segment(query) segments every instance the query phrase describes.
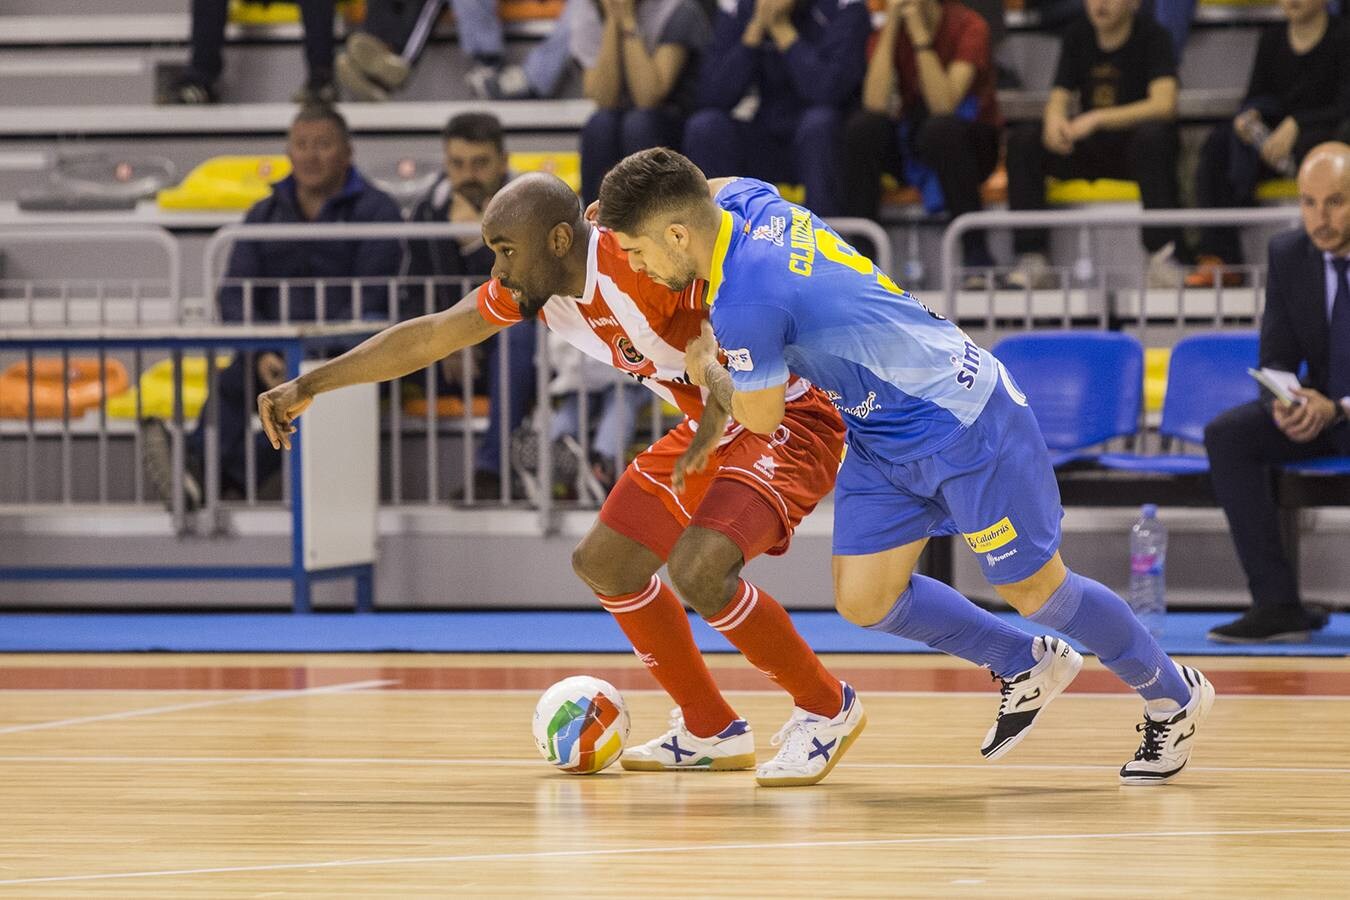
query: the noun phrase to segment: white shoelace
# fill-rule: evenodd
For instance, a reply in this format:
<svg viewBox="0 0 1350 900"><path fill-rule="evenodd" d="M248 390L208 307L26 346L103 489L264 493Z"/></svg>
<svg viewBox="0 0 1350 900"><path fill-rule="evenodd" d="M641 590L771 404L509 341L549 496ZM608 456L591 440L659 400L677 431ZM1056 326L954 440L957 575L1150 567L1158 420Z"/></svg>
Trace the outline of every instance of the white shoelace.
<svg viewBox="0 0 1350 900"><path fill-rule="evenodd" d="M820 721L818 718L805 713L795 713L771 739L771 746L783 745L775 758L798 762L804 761L809 750L808 744L809 728Z"/></svg>

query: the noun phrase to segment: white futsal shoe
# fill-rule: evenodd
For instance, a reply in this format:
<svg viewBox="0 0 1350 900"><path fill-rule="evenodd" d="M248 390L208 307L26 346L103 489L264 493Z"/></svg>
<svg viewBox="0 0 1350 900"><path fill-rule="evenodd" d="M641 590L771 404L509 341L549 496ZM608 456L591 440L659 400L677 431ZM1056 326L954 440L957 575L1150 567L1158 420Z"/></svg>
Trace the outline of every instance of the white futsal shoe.
<svg viewBox="0 0 1350 900"><path fill-rule="evenodd" d="M757 768L756 778L759 785L769 787L802 786L814 784L825 778L864 729L867 721L861 702L850 685L842 683L843 706L837 716L827 719L795 707L789 720L772 740L772 744L780 748L774 757Z"/></svg>
<svg viewBox="0 0 1350 900"><path fill-rule="evenodd" d="M1197 732L1212 707L1215 697L1214 687L1203 674L1192 667L1178 665L1178 669L1191 690L1191 699L1183 708L1160 719L1146 713L1144 721L1135 728L1143 734L1142 742L1133 759L1121 767L1120 776L1122 783L1134 785L1162 784L1176 777L1185 766L1194 746Z"/></svg>
<svg viewBox="0 0 1350 900"><path fill-rule="evenodd" d="M986 760L993 761L1007 753L1025 737L1040 712L1072 682L1083 665L1083 657L1064 641L1047 635L1033 639L1033 654L1039 656L1037 663L1030 669L1008 679L1001 679L1001 699L996 720L987 733L980 751Z"/></svg>
<svg viewBox="0 0 1350 900"><path fill-rule="evenodd" d="M681 709L676 708L671 711L670 729L660 736L643 744L625 749L620 760L623 769L635 771L724 771L749 769L755 765L754 738L749 725L744 719L736 719L718 734L708 738L697 737L686 729Z"/></svg>

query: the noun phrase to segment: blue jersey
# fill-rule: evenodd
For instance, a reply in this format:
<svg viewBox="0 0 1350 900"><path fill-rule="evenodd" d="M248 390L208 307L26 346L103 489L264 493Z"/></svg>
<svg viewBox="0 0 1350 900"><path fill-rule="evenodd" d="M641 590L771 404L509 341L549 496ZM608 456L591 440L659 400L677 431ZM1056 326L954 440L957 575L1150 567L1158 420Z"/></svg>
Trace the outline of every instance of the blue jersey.
<svg viewBox="0 0 1350 900"><path fill-rule="evenodd" d="M722 188L715 201L723 209L708 291L712 323L739 391L759 390L786 383L790 371L822 387L841 412L852 442L896 463L929 455L961 435L982 412L999 378L997 360L950 321L934 313L893 282L808 210L784 201L772 186L755 179L739 179Z"/></svg>

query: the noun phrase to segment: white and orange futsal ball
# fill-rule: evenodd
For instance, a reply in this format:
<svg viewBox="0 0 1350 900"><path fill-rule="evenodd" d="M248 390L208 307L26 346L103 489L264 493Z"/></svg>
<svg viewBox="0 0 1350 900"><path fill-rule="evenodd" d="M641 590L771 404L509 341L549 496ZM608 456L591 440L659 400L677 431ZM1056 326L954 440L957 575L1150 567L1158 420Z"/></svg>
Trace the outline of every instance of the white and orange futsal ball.
<svg viewBox="0 0 1350 900"><path fill-rule="evenodd" d="M571 774L594 774L618 760L629 733L629 716L621 695L613 685L601 679L579 674L559 681L544 692L537 704L533 719L533 734L539 750L546 760L558 768Z"/></svg>

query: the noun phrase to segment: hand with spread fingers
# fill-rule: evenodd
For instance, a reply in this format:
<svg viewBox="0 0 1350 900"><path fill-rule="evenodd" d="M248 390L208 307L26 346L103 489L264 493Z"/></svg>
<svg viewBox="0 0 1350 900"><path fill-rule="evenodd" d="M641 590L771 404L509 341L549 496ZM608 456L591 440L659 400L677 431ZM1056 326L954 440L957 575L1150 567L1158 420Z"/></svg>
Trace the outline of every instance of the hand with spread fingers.
<svg viewBox="0 0 1350 900"><path fill-rule="evenodd" d="M313 403L313 394L303 388L298 379L283 383L263 393L258 396L258 414L265 433L274 449L291 449L290 436L297 431L294 421Z"/></svg>

